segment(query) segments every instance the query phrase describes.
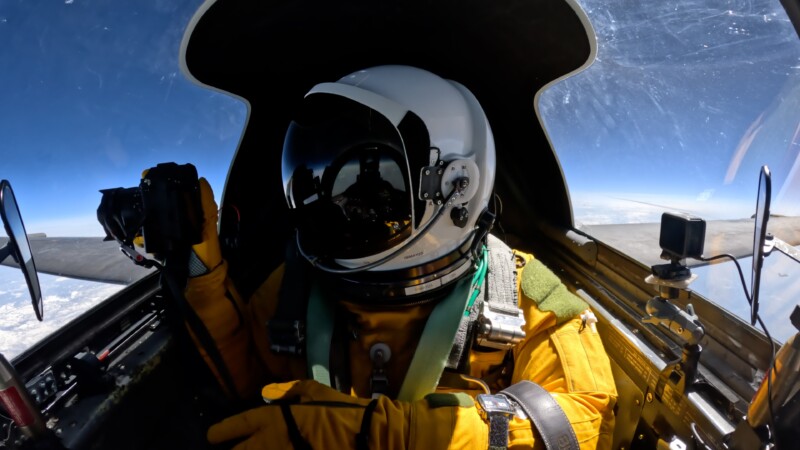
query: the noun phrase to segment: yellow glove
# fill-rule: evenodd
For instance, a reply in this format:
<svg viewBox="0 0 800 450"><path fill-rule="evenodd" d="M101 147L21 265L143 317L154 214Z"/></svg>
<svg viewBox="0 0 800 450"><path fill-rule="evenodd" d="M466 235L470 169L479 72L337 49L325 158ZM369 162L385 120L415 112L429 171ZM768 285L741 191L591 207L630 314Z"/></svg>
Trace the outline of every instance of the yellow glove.
<svg viewBox="0 0 800 450"><path fill-rule="evenodd" d="M253 409L226 419L212 426L207 436L210 443L216 444L235 439L246 439L235 446L234 450L265 448L338 448L344 449L359 448L380 449L486 449L488 445L488 427L479 416L469 397L446 394L437 394L412 403L391 400L383 395L375 400L352 397L310 380L267 385L262 391L262 396L272 404Z"/></svg>
<svg viewBox="0 0 800 450"><path fill-rule="evenodd" d="M202 234L202 242L193 246L189 264L189 275L193 277L207 274L221 264L222 260L217 231L218 209L214 197L212 189L206 179L202 177L198 180L199 182L201 200L204 216L204 220Z"/></svg>

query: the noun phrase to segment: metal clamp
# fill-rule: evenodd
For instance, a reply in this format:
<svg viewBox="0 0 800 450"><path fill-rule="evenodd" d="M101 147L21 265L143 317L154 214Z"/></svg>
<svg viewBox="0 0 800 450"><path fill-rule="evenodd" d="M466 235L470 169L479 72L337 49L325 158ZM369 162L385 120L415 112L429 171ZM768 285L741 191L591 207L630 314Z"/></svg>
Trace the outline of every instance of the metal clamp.
<svg viewBox="0 0 800 450"><path fill-rule="evenodd" d="M488 302L481 303L481 310L478 319L478 330L476 338L478 345L488 347L504 350L509 349L524 339L525 333L522 329L525 323L522 311L516 308L517 315L504 311L500 311L492 308Z"/></svg>

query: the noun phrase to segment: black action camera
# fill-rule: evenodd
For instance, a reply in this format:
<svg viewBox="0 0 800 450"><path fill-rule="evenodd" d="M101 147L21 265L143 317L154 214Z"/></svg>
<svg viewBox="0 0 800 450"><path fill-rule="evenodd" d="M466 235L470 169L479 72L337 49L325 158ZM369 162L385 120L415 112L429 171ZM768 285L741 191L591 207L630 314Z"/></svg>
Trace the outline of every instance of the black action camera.
<svg viewBox="0 0 800 450"><path fill-rule="evenodd" d="M139 187L102 189L102 199L97 211L98 220L106 232L106 240L114 239L130 247L137 236L141 235L144 240L145 252L165 256L177 250L185 249L202 241L203 213L197 171L192 164L179 165L171 162L159 164L148 170L141 180Z"/></svg>
<svg viewBox="0 0 800 450"><path fill-rule="evenodd" d="M698 258L703 255L706 226L705 220L687 215L666 212L662 214L659 244L664 252L672 259Z"/></svg>
<svg viewBox="0 0 800 450"><path fill-rule="evenodd" d="M666 212L662 214L659 244L662 249L661 258L670 260L670 264L655 265L651 267L653 275L663 279L677 281L687 279L691 276L691 272L681 261L687 258L701 259L704 248L706 225L705 220L691 216Z"/></svg>

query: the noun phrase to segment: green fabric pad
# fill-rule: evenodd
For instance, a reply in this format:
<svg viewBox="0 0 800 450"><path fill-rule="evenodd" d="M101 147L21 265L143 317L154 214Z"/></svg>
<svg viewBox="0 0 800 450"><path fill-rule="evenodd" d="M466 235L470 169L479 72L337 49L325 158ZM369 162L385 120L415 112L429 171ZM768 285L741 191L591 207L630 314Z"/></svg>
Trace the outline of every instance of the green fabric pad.
<svg viewBox="0 0 800 450"><path fill-rule="evenodd" d="M430 408L447 407L452 407L456 406L463 407L470 407L474 406L474 401L468 394L461 392L457 393L435 393L429 394L424 397L428 403Z"/></svg>
<svg viewBox="0 0 800 450"><path fill-rule="evenodd" d="M535 302L541 311L555 313L558 325L577 316L587 309L588 305L578 297L569 291L556 275L540 261L533 259L524 266L522 273L521 288L526 297Z"/></svg>

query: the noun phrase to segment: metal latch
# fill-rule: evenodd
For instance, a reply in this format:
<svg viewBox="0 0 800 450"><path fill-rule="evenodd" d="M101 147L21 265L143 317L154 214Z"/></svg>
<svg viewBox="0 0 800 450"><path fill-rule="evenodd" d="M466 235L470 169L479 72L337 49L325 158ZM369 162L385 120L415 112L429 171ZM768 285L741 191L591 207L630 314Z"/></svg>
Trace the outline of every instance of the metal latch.
<svg viewBox="0 0 800 450"><path fill-rule="evenodd" d="M476 340L478 345L488 347L505 350L509 349L524 339L525 333L522 329L525 323L522 311L516 307L516 314L501 310L493 309L488 302L481 303L481 310L478 319L478 329Z"/></svg>

